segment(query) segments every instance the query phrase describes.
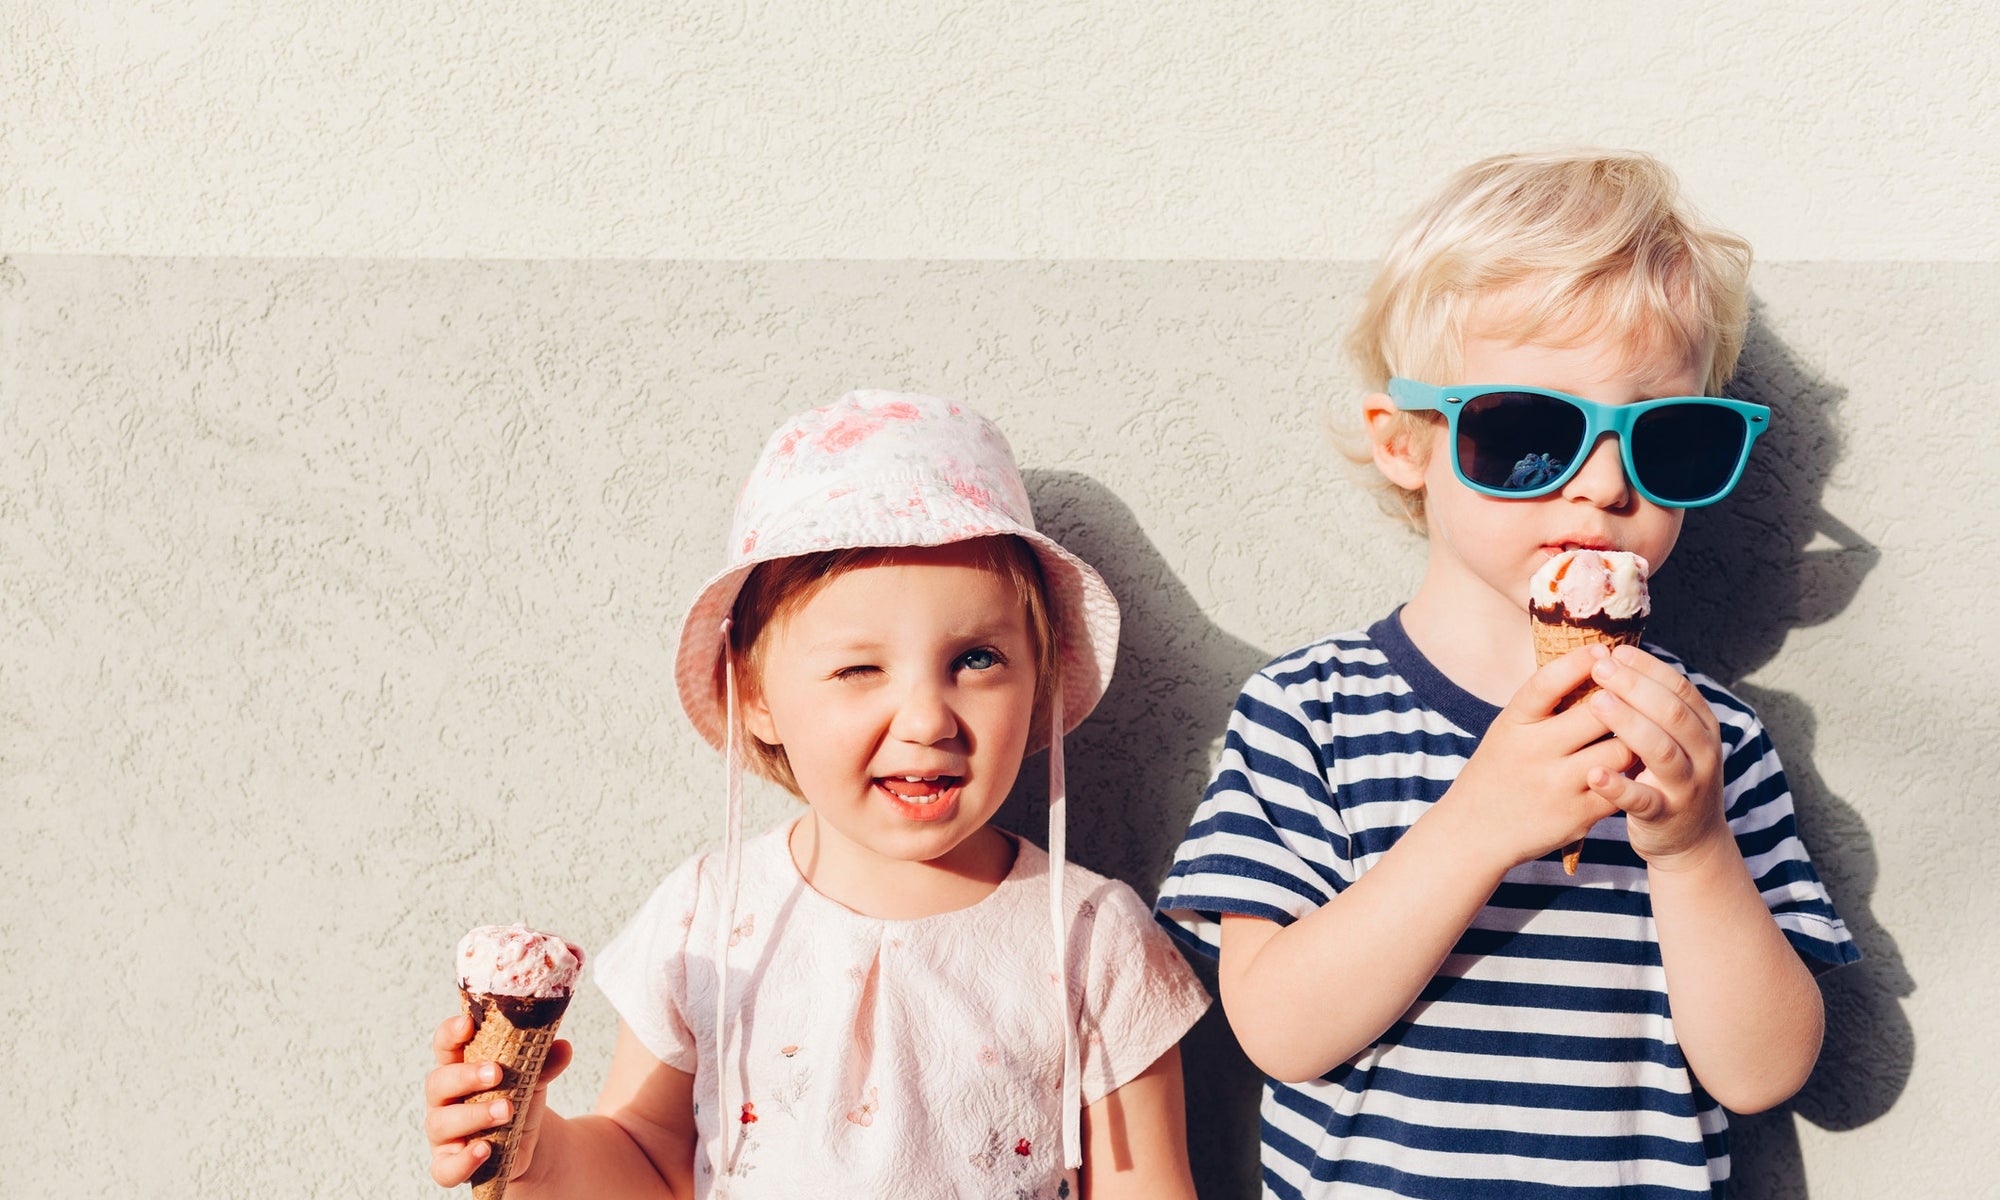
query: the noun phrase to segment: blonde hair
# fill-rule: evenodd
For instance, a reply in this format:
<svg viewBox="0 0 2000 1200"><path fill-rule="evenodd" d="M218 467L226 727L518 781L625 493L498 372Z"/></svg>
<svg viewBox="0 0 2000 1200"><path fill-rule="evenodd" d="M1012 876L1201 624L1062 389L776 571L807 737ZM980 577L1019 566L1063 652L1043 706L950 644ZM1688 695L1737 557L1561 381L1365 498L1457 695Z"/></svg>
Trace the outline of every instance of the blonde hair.
<svg viewBox="0 0 2000 1200"><path fill-rule="evenodd" d="M1717 395L1736 369L1747 321L1750 246L1744 239L1701 220L1682 200L1675 175L1654 157L1636 152L1584 150L1495 156L1457 172L1404 226L1385 255L1346 344L1367 391L1382 392L1392 375L1438 384L1514 382L1458 379L1470 311L1481 299L1509 293L1503 321L1490 331L1504 337L1571 344L1612 337L1622 345L1628 367L1656 361L1670 370L1707 359L1706 392ZM1383 481L1385 507L1422 527L1423 496ZM1433 413L1397 413L1391 438L1415 438L1441 417ZM1360 463L1370 459L1366 438L1352 439L1346 453Z"/></svg>
<svg viewBox="0 0 2000 1200"><path fill-rule="evenodd" d="M860 568L891 563L920 547L862 547L810 553L759 563L746 578L732 608L728 650L741 680L755 681L763 665L769 629L780 620L799 610L839 576ZM1033 716L1029 736L1031 745L1041 737L1059 676L1057 641L1039 558L1024 540L1010 534L971 539L974 564L1011 583L1024 608L1037 673ZM765 742L744 729L740 712L735 715L745 766L803 798L783 747ZM718 705L722 703L724 681L718 664L715 683Z"/></svg>

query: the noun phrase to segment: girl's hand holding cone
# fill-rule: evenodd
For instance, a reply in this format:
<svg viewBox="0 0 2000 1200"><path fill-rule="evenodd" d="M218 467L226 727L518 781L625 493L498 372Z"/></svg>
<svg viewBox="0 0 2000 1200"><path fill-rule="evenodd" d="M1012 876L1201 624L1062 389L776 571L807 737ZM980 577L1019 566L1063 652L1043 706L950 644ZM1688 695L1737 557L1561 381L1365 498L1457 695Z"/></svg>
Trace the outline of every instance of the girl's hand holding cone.
<svg viewBox="0 0 2000 1200"><path fill-rule="evenodd" d="M465 1049L474 1034L471 1018L461 1014L440 1023L432 1040L437 1065L425 1078L425 1134L432 1148L430 1172L435 1183L447 1188L466 1183L491 1156L492 1146L477 1134L506 1127L513 1115L510 1102L503 1098L468 1105L465 1099L502 1087L502 1070L496 1062L464 1062ZM573 1055L569 1041L557 1039L549 1047L510 1166L509 1179L519 1178L531 1166L540 1125L546 1110L545 1096L547 1085L567 1068Z"/></svg>

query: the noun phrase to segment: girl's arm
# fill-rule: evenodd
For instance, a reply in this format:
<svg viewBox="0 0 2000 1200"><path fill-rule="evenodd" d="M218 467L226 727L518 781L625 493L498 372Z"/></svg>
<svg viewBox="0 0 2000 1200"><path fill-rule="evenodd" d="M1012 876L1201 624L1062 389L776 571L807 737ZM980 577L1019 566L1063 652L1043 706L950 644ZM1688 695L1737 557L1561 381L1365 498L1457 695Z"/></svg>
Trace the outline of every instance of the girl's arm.
<svg viewBox="0 0 2000 1200"><path fill-rule="evenodd" d="M1252 915L1223 915L1218 977L1224 1009L1246 1055L1271 1077L1291 1083L1316 1078L1375 1042L1414 1002L1509 870L1579 836L1614 806L1593 794L1585 782L1593 770L1619 771L1631 762L1629 752L1613 740L1598 741L1606 726L1582 708L1554 713L1561 698L1589 675L1592 659L1579 650L1538 670L1494 721L1453 785L1384 855L1330 901L1286 927Z"/></svg>
<svg viewBox="0 0 2000 1200"><path fill-rule="evenodd" d="M593 1114L567 1119L546 1113L534 1159L524 1173L508 1185L508 1196L520 1200L590 1200L601 1197L623 1200L674 1200L692 1196L695 1139L691 1075L659 1063L621 1020L611 1066Z"/></svg>
<svg viewBox="0 0 2000 1200"><path fill-rule="evenodd" d="M1186 1148L1184 1090L1178 1046L1170 1049L1143 1072L1085 1109L1082 1115L1083 1165L1079 1176L1083 1200L1194 1200L1195 1195Z"/></svg>

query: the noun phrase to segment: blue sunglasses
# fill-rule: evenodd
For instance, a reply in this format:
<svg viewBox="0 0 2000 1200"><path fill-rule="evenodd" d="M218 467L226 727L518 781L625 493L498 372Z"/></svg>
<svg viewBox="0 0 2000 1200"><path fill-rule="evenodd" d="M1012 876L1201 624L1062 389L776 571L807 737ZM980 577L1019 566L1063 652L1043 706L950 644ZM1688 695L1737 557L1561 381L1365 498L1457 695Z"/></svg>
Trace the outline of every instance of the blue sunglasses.
<svg viewBox="0 0 2000 1200"><path fill-rule="evenodd" d="M1400 410L1443 412L1447 420L1454 472L1473 491L1500 498L1534 498L1557 491L1575 475L1603 433L1618 437L1626 476L1645 499L1662 507L1687 508L1712 504L1727 495L1742 477L1754 441L1769 426L1770 410L1759 404L1714 397L1667 397L1625 404L1603 404L1551 389L1516 386L1440 387L1398 377L1390 379L1387 392Z"/></svg>

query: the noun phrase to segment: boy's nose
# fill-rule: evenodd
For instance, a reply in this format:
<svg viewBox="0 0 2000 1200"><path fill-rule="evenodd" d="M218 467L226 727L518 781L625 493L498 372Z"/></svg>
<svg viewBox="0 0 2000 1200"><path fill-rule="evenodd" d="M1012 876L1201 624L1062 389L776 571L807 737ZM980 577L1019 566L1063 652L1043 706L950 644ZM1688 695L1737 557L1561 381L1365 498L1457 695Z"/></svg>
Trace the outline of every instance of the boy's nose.
<svg viewBox="0 0 2000 1200"><path fill-rule="evenodd" d="M907 688L900 699L890 731L897 739L914 744L929 745L947 740L959 733L956 718L941 687L932 682L919 681Z"/></svg>
<svg viewBox="0 0 2000 1200"><path fill-rule="evenodd" d="M1628 502L1631 494L1616 436L1607 432L1599 438L1580 469L1563 487L1565 497L1586 501L1598 507L1610 509L1620 508Z"/></svg>

